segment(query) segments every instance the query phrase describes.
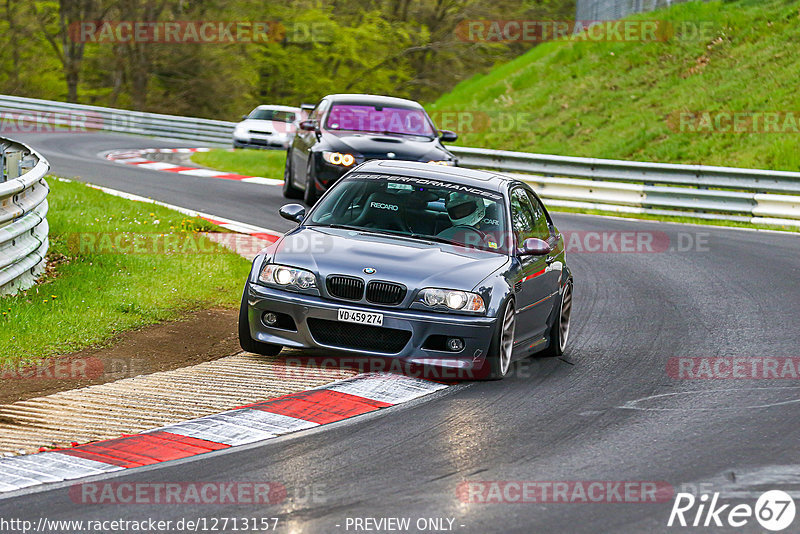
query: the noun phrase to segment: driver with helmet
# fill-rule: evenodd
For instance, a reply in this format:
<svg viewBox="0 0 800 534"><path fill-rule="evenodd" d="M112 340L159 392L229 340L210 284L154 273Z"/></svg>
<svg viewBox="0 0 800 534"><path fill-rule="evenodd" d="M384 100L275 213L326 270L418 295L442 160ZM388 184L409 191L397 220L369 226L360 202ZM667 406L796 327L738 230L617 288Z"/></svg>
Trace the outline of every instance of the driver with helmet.
<svg viewBox="0 0 800 534"><path fill-rule="evenodd" d="M480 197L458 192L451 192L445 200L445 206L452 226L437 234L440 237L466 244L478 245L483 242L484 234L475 227L483 220L486 210L485 202Z"/></svg>

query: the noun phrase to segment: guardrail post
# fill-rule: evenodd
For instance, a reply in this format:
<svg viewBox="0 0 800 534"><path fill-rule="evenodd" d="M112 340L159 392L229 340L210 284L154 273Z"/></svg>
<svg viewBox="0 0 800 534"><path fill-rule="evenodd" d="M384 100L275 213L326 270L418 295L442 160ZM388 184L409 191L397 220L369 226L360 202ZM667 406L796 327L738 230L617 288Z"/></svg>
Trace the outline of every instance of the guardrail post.
<svg viewBox="0 0 800 534"><path fill-rule="evenodd" d="M5 162L7 171L7 180L17 179L21 174L20 169L20 165L22 158L22 153L17 151L12 152L7 152L5 155Z"/></svg>
<svg viewBox="0 0 800 534"><path fill-rule="evenodd" d="M10 146L8 143L0 143L0 183L4 182L6 181L5 172L6 165L5 164L6 149Z"/></svg>

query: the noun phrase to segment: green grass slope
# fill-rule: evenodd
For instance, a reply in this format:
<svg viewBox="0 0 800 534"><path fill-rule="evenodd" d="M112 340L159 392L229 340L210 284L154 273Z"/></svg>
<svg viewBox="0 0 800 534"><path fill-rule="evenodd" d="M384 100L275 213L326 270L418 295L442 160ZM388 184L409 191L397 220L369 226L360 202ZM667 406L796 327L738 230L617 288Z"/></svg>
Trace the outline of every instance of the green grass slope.
<svg viewBox="0 0 800 534"><path fill-rule="evenodd" d="M106 341L118 333L178 317L185 311L217 307L236 308L240 302L242 286L249 270L249 261L210 241L200 233L221 230L200 218L192 218L160 206L114 197L77 182L62 181L51 177L49 199L50 249L48 255L48 271L39 284L14 296L0 297L0 379L5 364L20 362L29 363L49 356L71 352Z"/></svg>
<svg viewBox="0 0 800 534"><path fill-rule="evenodd" d="M448 112L461 111L474 118L472 128L462 129L459 145L577 156L793 170L800 170L800 127L783 126L786 118L800 119L800 0L742 0L731 2L691 2L653 13L637 15L633 19L666 21L678 32L663 42L548 42L482 76L465 81L430 106L434 118L451 116ZM681 112L723 112L780 112L780 133L692 133L681 131L678 117ZM692 28L701 28L706 34L692 37Z"/></svg>

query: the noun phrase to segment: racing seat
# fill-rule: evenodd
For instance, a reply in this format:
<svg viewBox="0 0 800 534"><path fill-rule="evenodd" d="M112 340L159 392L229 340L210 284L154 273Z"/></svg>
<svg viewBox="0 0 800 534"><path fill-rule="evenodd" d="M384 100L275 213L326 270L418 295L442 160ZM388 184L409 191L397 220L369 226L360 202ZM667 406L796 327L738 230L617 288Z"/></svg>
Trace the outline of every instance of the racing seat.
<svg viewBox="0 0 800 534"><path fill-rule="evenodd" d="M484 216L481 222L477 224L478 229L487 234L494 234L499 232L501 225L502 212L500 209L500 205L496 202L491 202L487 205Z"/></svg>
<svg viewBox="0 0 800 534"><path fill-rule="evenodd" d="M394 195L383 192L375 192L369 196L360 215L350 223L352 225L391 231L397 231L411 233L405 222L405 206L403 200Z"/></svg>
<svg viewBox="0 0 800 534"><path fill-rule="evenodd" d="M477 228L486 235L486 238L490 241L497 243L502 243L503 237L501 233L503 212L498 202L489 202L486 208L484 217L480 223L478 223Z"/></svg>

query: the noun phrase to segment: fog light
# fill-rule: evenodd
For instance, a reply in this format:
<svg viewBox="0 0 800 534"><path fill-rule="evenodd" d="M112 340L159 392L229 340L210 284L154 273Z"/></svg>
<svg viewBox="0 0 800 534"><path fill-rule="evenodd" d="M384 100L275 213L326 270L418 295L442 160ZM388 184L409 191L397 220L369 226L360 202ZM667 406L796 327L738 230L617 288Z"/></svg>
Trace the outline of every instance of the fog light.
<svg viewBox="0 0 800 534"><path fill-rule="evenodd" d="M460 352L464 347L464 341L460 338L447 338L447 346L450 351L455 352Z"/></svg>
<svg viewBox="0 0 800 534"><path fill-rule="evenodd" d="M273 326L277 323L278 319L278 315L272 312L265 312L262 317L263 321L266 325Z"/></svg>

